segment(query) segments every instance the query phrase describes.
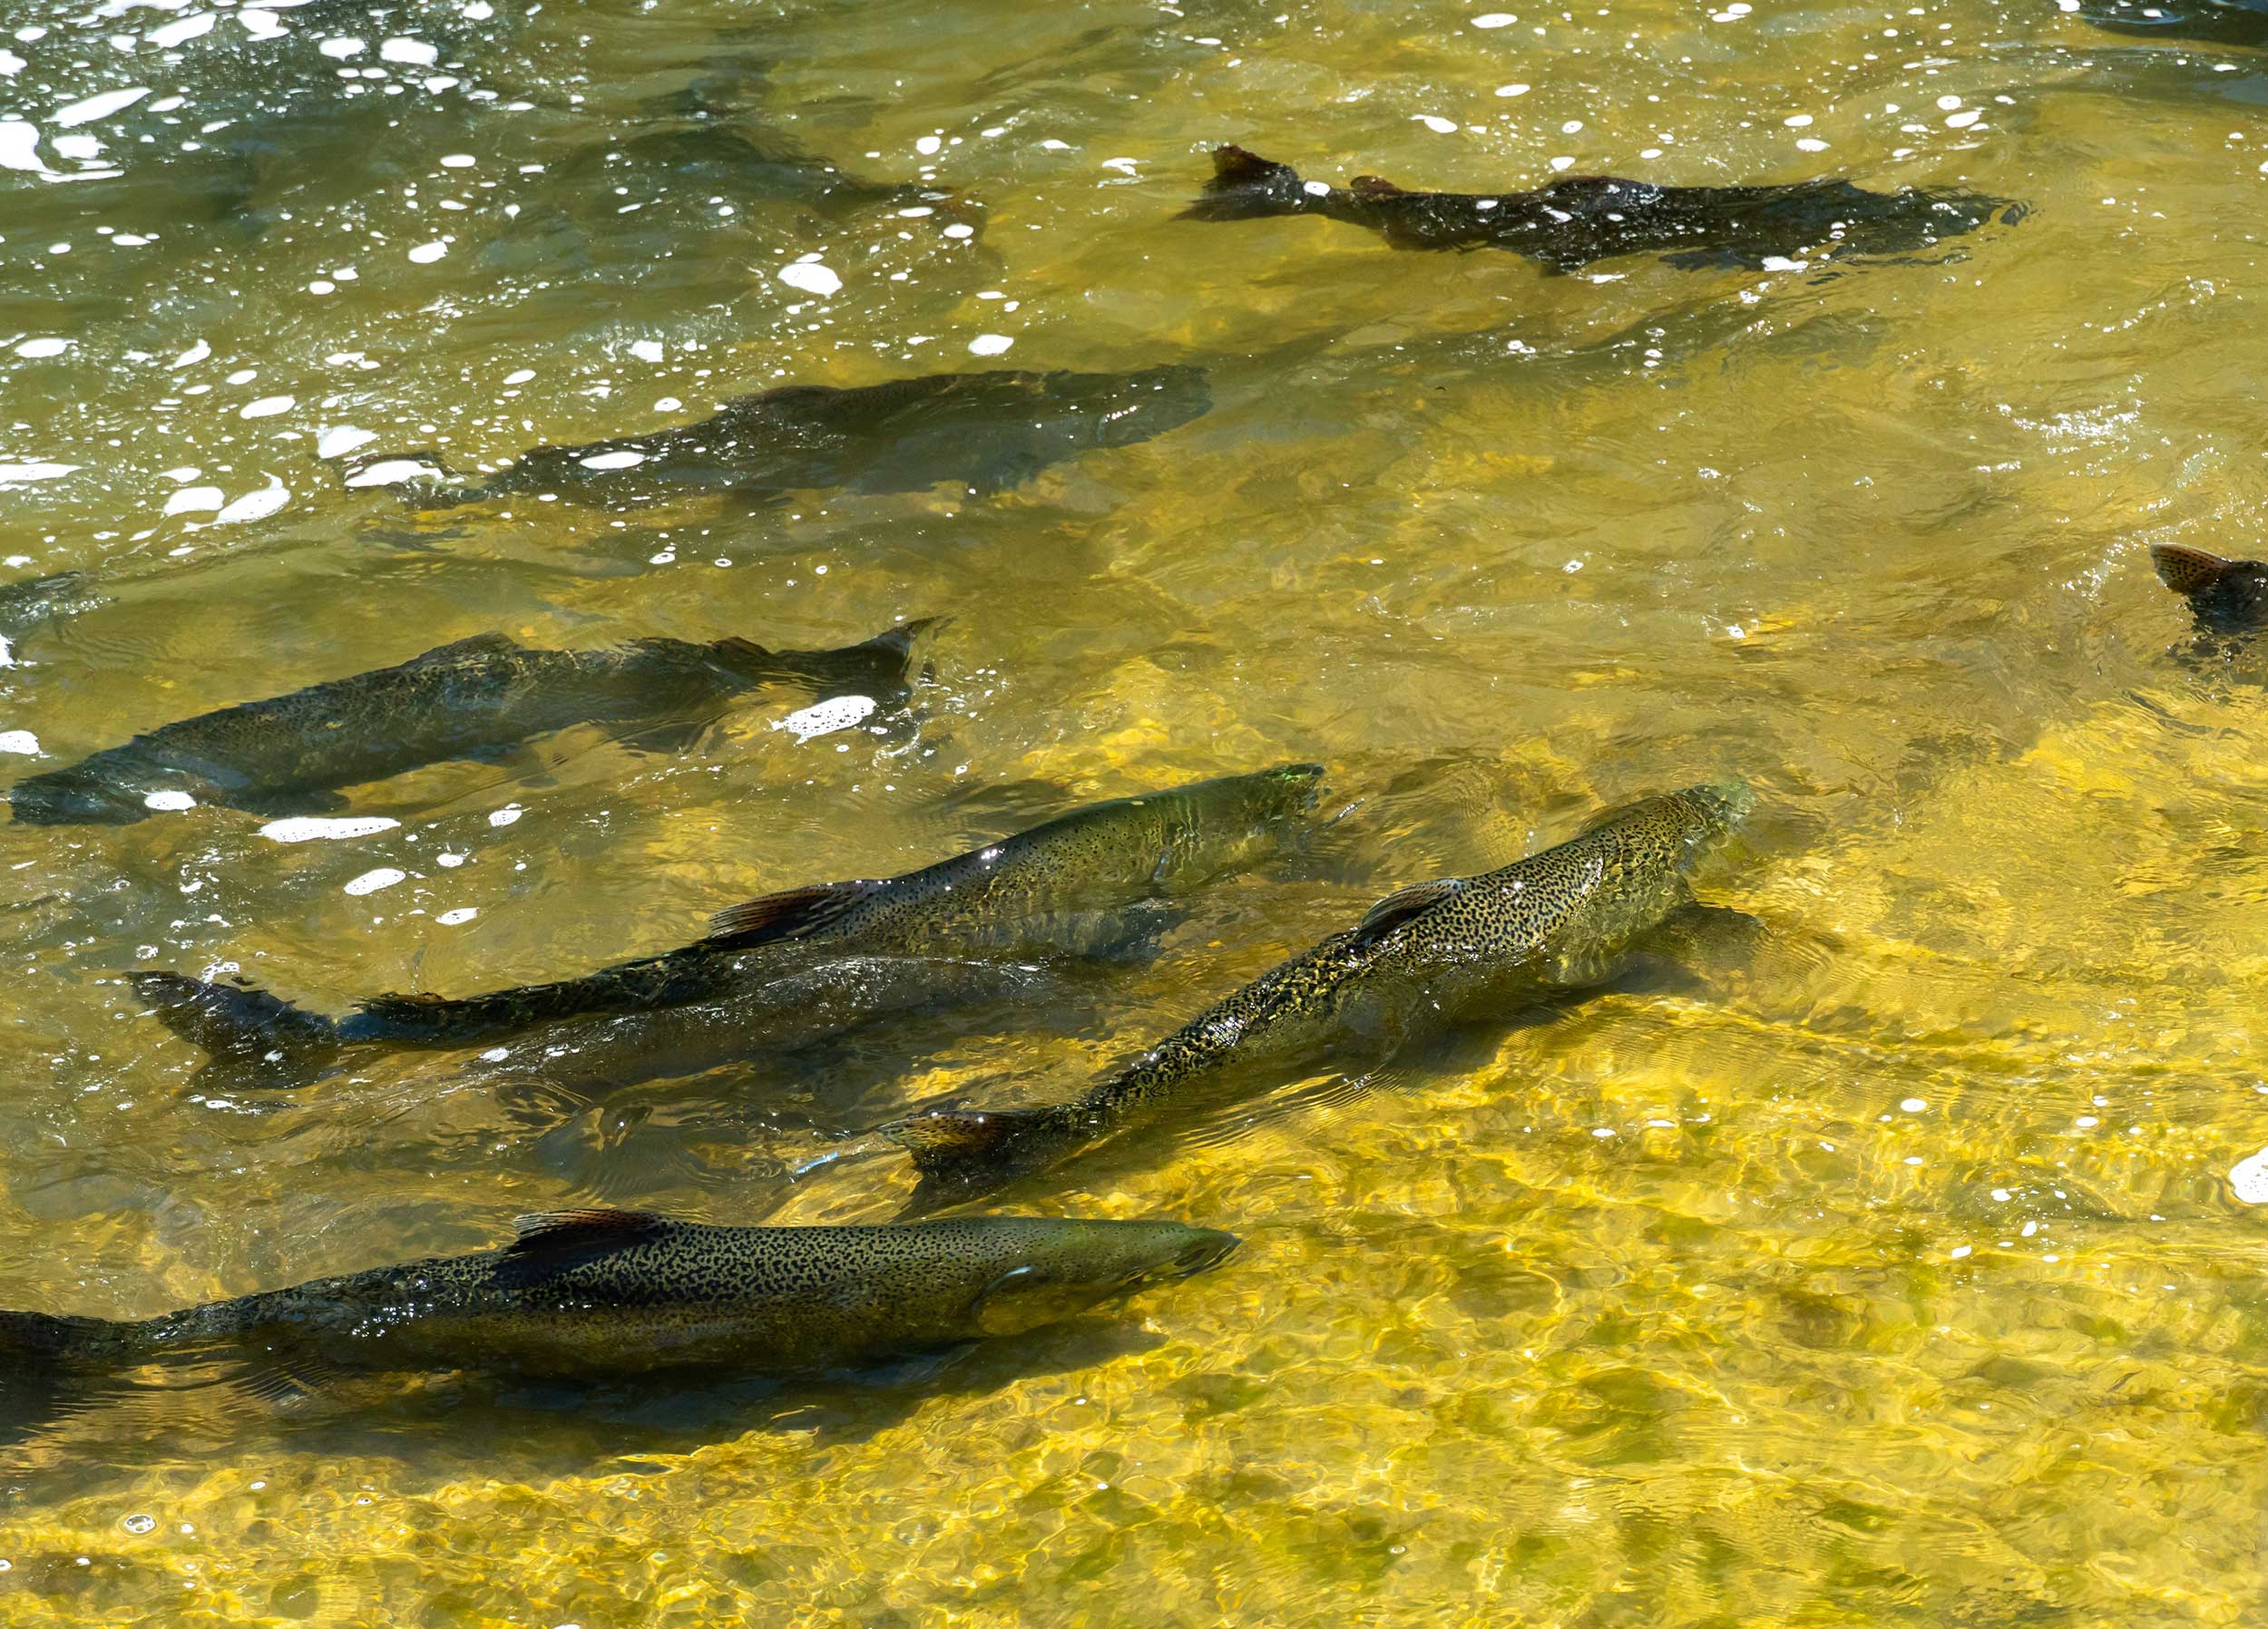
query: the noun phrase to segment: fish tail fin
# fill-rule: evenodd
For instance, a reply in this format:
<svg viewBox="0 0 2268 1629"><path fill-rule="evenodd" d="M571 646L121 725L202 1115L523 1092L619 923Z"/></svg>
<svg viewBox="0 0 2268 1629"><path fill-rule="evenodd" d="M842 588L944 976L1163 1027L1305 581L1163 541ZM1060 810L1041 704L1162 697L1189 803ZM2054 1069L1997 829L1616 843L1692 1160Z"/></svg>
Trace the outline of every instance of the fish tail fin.
<svg viewBox="0 0 2268 1629"><path fill-rule="evenodd" d="M1290 166L1267 161L1240 147L1228 144L1214 151L1215 174L1198 200L1180 213L1179 219L1219 221L1262 218L1299 212L1306 206L1307 195L1300 177Z"/></svg>
<svg viewBox="0 0 2268 1629"><path fill-rule="evenodd" d="M336 1022L256 988L224 985L170 972L137 971L129 976L134 990L177 1037L206 1051L216 1063L250 1067L259 1073L288 1077L292 1084L335 1056L342 1045Z"/></svg>
<svg viewBox="0 0 2268 1629"><path fill-rule="evenodd" d="M709 950L742 949L783 940L818 936L837 924L855 906L875 894L885 883L874 880L855 880L813 885L767 895L718 912L710 917L711 937L702 942Z"/></svg>
<svg viewBox="0 0 2268 1629"><path fill-rule="evenodd" d="M1002 1111L938 1110L918 1115L883 1127L883 1133L906 1150L922 1178L905 1214L918 1214L997 1187L1035 1164L1039 1147L1054 1120L1046 1108Z"/></svg>
<svg viewBox="0 0 2268 1629"><path fill-rule="evenodd" d="M2242 570L2242 563L2187 546L2170 544L2157 544L2151 546L2151 560L2161 580L2168 589L2185 596L2193 596L2218 586L2231 572Z"/></svg>

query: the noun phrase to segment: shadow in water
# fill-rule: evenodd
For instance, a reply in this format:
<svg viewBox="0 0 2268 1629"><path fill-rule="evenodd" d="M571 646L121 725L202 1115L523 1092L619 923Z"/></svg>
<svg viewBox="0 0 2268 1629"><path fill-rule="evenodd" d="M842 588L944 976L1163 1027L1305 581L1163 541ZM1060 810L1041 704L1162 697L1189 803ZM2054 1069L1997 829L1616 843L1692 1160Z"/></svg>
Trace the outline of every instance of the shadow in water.
<svg viewBox="0 0 2268 1629"><path fill-rule="evenodd" d="M467 1372L436 1377L360 1376L329 1384L318 1394L288 1393L244 1365L207 1361L168 1371L154 1366L112 1380L16 1371L0 1377L0 1498L38 1497L44 1505L92 1496L154 1473L280 1450L313 1460L394 1460L409 1493L465 1476L532 1482L591 1475L609 1462L684 1453L752 1432L810 1435L814 1448L865 1439L903 1424L930 1404L986 1394L1018 1381L1074 1373L1149 1351L1163 1340L1125 1321L1092 1315L1013 1337L944 1350L863 1369L790 1380L669 1371L610 1381L541 1381Z"/></svg>

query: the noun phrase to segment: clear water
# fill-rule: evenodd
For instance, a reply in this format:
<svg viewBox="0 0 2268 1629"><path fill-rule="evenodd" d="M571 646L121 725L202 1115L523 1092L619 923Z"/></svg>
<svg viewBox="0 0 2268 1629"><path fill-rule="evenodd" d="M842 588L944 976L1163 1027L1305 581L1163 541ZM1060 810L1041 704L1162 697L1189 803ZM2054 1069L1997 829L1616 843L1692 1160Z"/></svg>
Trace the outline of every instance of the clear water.
<svg viewBox="0 0 2268 1629"><path fill-rule="evenodd" d="M1770 924L1756 953L1489 1037L1422 1081L1220 1144L1084 1164L1038 1198L1064 1214L1185 1216L1246 1236L1225 1268L1098 1318L852 1384L417 1393L302 1419L184 1393L11 1446L0 1531L9 1622L1825 1624L2240 1624L2260 1616L2268 1330L2261 1224L2230 1173L2268 1140L2259 1034L2268 670L2185 663L2185 617L2147 568L2156 540L2253 553L2267 59L2244 47L2116 34L2046 4L1522 8L1510 24L1450 5L570 5L12 3L0 40L0 518L14 573L84 572L64 606L10 624L0 723L29 773L188 714L385 664L480 631L566 646L652 633L817 647L949 611L914 728L798 736L762 701L681 757L571 732L506 766L444 766L355 794L381 833L285 845L212 807L118 827L0 827L13 1001L0 1039L0 1305L123 1316L499 1238L515 1213L603 1200L726 1220L885 1217L909 1185L894 1159L793 1167L912 1101L1051 1099L1403 883L1539 847L1637 792L1739 772L1765 804L1701 892ZM820 1062L601 1099L498 1095L430 1057L291 1097L217 1093L118 980L127 968L228 965L313 1004L565 973L683 941L714 907L777 886L904 869L1082 800L1301 757L1393 818L1353 863L1224 883L1146 966ZM344 483L331 452L440 449L455 466L695 418L734 394L975 366L1118 368L1205 365L1216 410L1172 434L1060 464L1012 492L446 512ZM2032 210L1915 263L1737 273L1620 259L1560 278L1503 253L1413 256L1330 222L1176 223L1222 140L1328 179L1489 190L1601 170L1663 180L1966 184ZM952 209L827 208L609 159L695 84L753 127L866 180L950 190Z"/></svg>

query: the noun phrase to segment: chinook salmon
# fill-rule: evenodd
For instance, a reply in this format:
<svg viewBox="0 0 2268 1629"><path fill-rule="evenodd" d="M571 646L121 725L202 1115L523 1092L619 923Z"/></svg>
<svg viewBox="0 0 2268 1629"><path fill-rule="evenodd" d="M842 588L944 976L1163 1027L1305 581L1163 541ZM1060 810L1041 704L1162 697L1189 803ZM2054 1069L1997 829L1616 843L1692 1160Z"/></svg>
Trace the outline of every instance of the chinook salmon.
<svg viewBox="0 0 2268 1629"><path fill-rule="evenodd" d="M495 1039L581 1015L647 1012L714 999L830 956L1085 949L1126 906L1178 896L1275 855L1301 831L1320 793L1320 766L1295 765L1094 804L978 849L899 876L823 883L767 896L716 913L709 936L665 953L616 964L579 978L453 999L425 995L382 995L339 1019L305 1010L264 991L146 971L130 975L134 988L172 1030L220 1059L293 1085L347 1049L449 1049Z"/></svg>
<svg viewBox="0 0 2268 1629"><path fill-rule="evenodd" d="M656 748L697 737L734 696L771 684L794 684L823 697L855 693L903 700L912 642L938 619L911 621L856 646L825 651L775 651L737 637L703 644L655 637L605 650L562 651L524 648L500 634L474 636L402 663L169 724L68 766L19 781L8 795L17 822L125 824L142 820L176 794L264 815L321 814L347 806L338 791L435 763L499 756L533 737L580 724L601 725Z"/></svg>
<svg viewBox="0 0 2268 1629"><path fill-rule="evenodd" d="M2152 546L2151 556L2156 571L2165 585L2187 600L2200 633L2227 635L2268 629L2268 562L2227 559L2191 547L2159 544Z"/></svg>
<svg viewBox="0 0 2268 1629"><path fill-rule="evenodd" d="M238 1358L287 1388L316 1388L335 1373L477 1371L567 1378L698 1368L786 1374L849 1367L910 1351L1016 1333L1072 1316L1110 1297L1210 1268L1237 1247L1235 1235L1170 1222L988 1217L913 1224L732 1227L698 1224L639 1212L580 1211L521 1217L515 1242L503 1247L326 1278L132 1322L0 1312L0 1351L19 1364L97 1373L176 1358Z"/></svg>
<svg viewBox="0 0 2268 1629"><path fill-rule="evenodd" d="M1754 800L1745 785L1729 782L1645 799L1609 813L1572 840L1486 874L1419 883L1382 899L1358 924L1277 965L1065 1104L1005 1112L941 1111L913 1117L885 1129L909 1151L921 1176L909 1209L918 1213L961 1202L1155 1121L1229 1069L1280 1065L1296 1058L1352 1049L1387 1058L1434 1013L1454 1016L1545 990L1596 984L1636 938L1691 899L1686 874L1745 815Z"/></svg>
<svg viewBox="0 0 2268 1629"><path fill-rule="evenodd" d="M797 385L737 399L698 424L637 435L531 451L492 475L439 492L415 485L405 490L418 502L456 506L518 493L549 494L591 502L650 500L694 491L724 491L756 504L777 502L795 491L827 488L877 493L920 492L948 482L984 497L1019 485L1050 466L1091 450L1139 444L1201 416L1212 407L1205 370L1195 366L1168 366L1129 373L995 371L934 375L854 388ZM397 455L365 463L349 484L379 477L380 466L436 461L432 454Z"/></svg>
<svg viewBox="0 0 2268 1629"><path fill-rule="evenodd" d="M2013 222L2022 211L2009 200L1962 191L1870 191L1836 179L1781 185L1673 187L1614 177L1569 177L1533 190L1482 195L1407 190L1375 176L1356 177L1345 190L1304 180L1290 167L1229 145L1215 151L1216 176L1181 219L1217 221L1306 214L1367 227L1403 249L1494 248L1515 251L1556 272L1570 272L1598 260L1630 254L1659 254L1672 267L1759 269L1770 259L1796 258L1813 249L1863 255L1910 254L2000 218Z"/></svg>

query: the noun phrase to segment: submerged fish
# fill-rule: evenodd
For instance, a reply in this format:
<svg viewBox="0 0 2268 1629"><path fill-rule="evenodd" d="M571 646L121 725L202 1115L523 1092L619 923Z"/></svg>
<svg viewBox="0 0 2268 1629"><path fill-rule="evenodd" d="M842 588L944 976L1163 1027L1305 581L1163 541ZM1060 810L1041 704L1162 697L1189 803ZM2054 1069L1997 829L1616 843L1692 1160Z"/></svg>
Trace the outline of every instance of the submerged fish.
<svg viewBox="0 0 2268 1629"><path fill-rule="evenodd" d="M1176 1223L992 1217L905 1225L728 1227L691 1224L639 1212L581 1211L523 1217L511 1245L318 1280L134 1322L0 1312L0 1351L17 1365L105 1371L179 1357L230 1357L257 1366L282 1388L318 1387L333 1373L470 1371L565 1378L696 1367L787 1374L853 1366L902 1352L1015 1333L1067 1318L1123 1292L1199 1272L1222 1261L1239 1242L1231 1234Z"/></svg>
<svg viewBox="0 0 2268 1629"><path fill-rule="evenodd" d="M1499 1009L1525 993L1597 983L1632 941L1690 899L1686 874L1753 806L1753 794L1736 781L1647 798L1609 813L1572 840L1486 874L1420 883L1382 899L1355 927L1334 935L1245 986L1072 1100L1052 1107L1001 1112L942 1111L911 1117L885 1129L910 1152L922 1177L910 1208L920 1212L959 1202L1155 1120L1230 1069L1275 1065L1325 1050L1367 1051L1374 1060L1391 1057L1431 1015L1468 1013L1483 1004Z"/></svg>
<svg viewBox="0 0 2268 1629"><path fill-rule="evenodd" d="M462 505L514 493L552 494L594 502L661 497L691 490L723 490L751 502L773 502L799 489L840 488L864 493L918 492L949 482L984 496L1021 484L1048 467L1095 448L1139 444L1205 415L1212 405L1204 369L1170 365L1129 373L999 371L935 375L860 387L789 385L727 403L709 419L682 427L564 447L537 448L473 484L420 496L424 502Z"/></svg>
<svg viewBox="0 0 2268 1629"><path fill-rule="evenodd" d="M2220 44L2255 47L2268 45L2268 10L2255 5L2232 4L2225 0L2087 0L2072 6L2085 21L2107 30L2139 39L2194 40Z"/></svg>
<svg viewBox="0 0 2268 1629"><path fill-rule="evenodd" d="M853 693L902 698L911 644L935 619L904 624L860 645L824 651L773 651L738 637L700 644L658 637L589 652L527 649L498 634L474 636L398 664L171 723L64 767L22 780L9 792L15 821L34 824L132 823L152 813L152 794L180 794L265 815L320 814L347 806L337 792L442 761L495 757L535 736L584 723L612 727L655 748L690 740L709 727L731 697L775 682L799 685L825 697Z"/></svg>
<svg viewBox="0 0 2268 1629"><path fill-rule="evenodd" d="M2013 221L2021 211L2008 200L1961 191L1872 192L1841 180L1732 187L1668 187L1614 177L1567 177L1530 191L1482 195L1410 191L1374 176L1357 177L1346 190L1303 180L1293 169L1230 145L1215 151L1216 176L1182 219L1225 220L1311 213L1378 230L1397 249L1492 248L1513 250L1560 273L1624 254L1657 253L1676 268L1761 268L1767 259L1798 257L1812 249L1872 255L1911 252L1975 229L1998 216Z"/></svg>
<svg viewBox="0 0 2268 1629"><path fill-rule="evenodd" d="M1096 804L956 857L894 877L825 883L767 896L717 913L710 936L662 954L616 964L583 977L463 997L382 995L339 1019L308 1011L265 992L152 971L131 974L134 988L175 1033L225 1060L294 1082L349 1047L449 1049L510 1036L578 1015L644 1012L707 1000L829 956L1080 948L1098 932L1111 932L1115 913L1141 901L1177 896L1274 855L1299 831L1320 793L1320 766L1296 765Z"/></svg>
<svg viewBox="0 0 2268 1629"><path fill-rule="evenodd" d="M784 201L831 214L889 206L921 209L951 200L950 192L917 184L885 184L849 176L835 165L805 153L786 140L729 118L697 115L699 121L670 129L656 129L580 155L566 167L565 177L627 186L640 195L682 194L689 198L722 195L737 202ZM607 201L619 202L611 190Z"/></svg>
<svg viewBox="0 0 2268 1629"><path fill-rule="evenodd" d="M2187 600L2200 633L2224 635L2268 629L2268 562L2226 559L2192 547L2161 544L2151 547L2151 559L2164 584Z"/></svg>
<svg viewBox="0 0 2268 1629"><path fill-rule="evenodd" d="M105 602L103 597L90 590L86 572L73 570L17 580L0 588L0 666L14 665L13 642L22 638L25 631L61 614L82 612Z"/></svg>

